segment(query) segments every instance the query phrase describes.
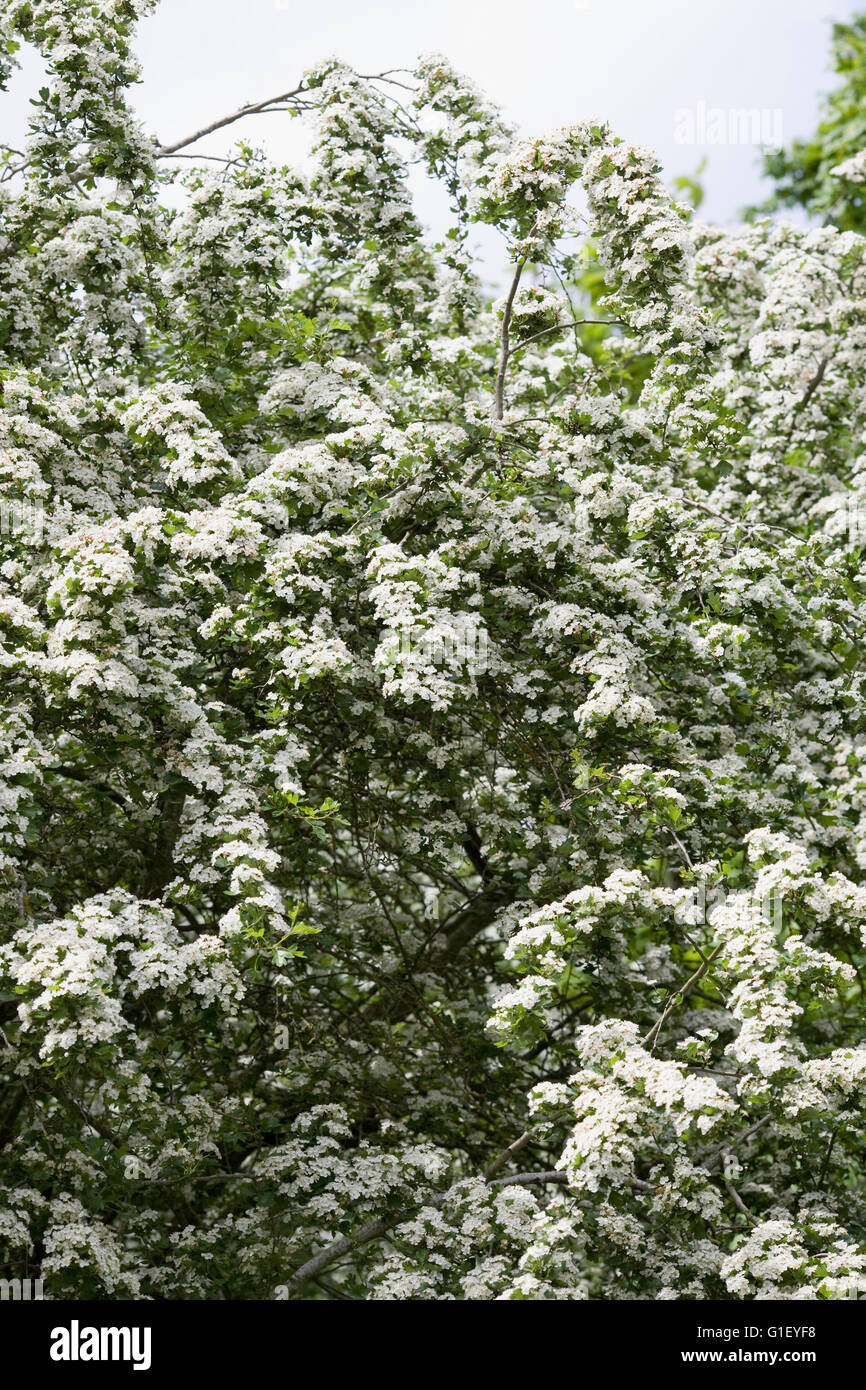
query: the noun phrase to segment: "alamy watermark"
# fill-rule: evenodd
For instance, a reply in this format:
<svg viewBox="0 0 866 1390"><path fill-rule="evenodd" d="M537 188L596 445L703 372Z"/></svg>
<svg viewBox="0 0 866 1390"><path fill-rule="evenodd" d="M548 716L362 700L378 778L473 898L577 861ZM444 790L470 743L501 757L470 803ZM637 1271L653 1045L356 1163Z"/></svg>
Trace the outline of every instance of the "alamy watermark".
<svg viewBox="0 0 866 1390"><path fill-rule="evenodd" d="M26 1279L0 1279L0 1301L39 1301L44 1299L44 1286L42 1278Z"/></svg>
<svg viewBox="0 0 866 1390"><path fill-rule="evenodd" d="M746 916L751 924L758 925L765 922L777 931L782 928L782 897L777 893L770 893L761 898L749 896L741 890L731 890L721 885L712 885L703 880L687 886L683 897L674 910L674 920L681 925L711 925L712 911L723 906L734 894L739 898L738 911Z"/></svg>
<svg viewBox="0 0 866 1390"><path fill-rule="evenodd" d="M862 548L866 545L866 500L860 497L850 497L846 502L845 510L847 537L850 545Z"/></svg>
<svg viewBox="0 0 866 1390"><path fill-rule="evenodd" d="M30 544L37 545L41 543L45 529L45 510L41 503L29 500L0 499L0 536L11 536Z"/></svg>
<svg viewBox="0 0 866 1390"><path fill-rule="evenodd" d="M152 1328L139 1326L81 1326L79 1319L72 1319L68 1326L57 1326L51 1330L50 1359L56 1362L130 1362L134 1371L150 1369L152 1361Z"/></svg>
<svg viewBox="0 0 866 1390"><path fill-rule="evenodd" d="M485 627L468 622L464 624L457 623L449 629L432 628L411 634L403 630L387 628L383 630L380 641L377 661L381 666L415 664L453 670L471 670L477 673L487 671L489 662L488 634Z"/></svg>
<svg viewBox="0 0 866 1390"><path fill-rule="evenodd" d="M745 145L779 147L783 145L783 112L781 108L734 108L708 107L705 101L699 101L694 108L678 108L674 113L674 139L677 144L703 146Z"/></svg>

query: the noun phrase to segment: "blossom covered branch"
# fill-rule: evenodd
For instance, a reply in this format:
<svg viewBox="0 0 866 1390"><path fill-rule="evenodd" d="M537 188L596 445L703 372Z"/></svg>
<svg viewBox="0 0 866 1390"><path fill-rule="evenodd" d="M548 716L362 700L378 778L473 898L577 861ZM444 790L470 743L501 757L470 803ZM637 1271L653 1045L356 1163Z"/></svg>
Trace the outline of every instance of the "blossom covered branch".
<svg viewBox="0 0 866 1390"><path fill-rule="evenodd" d="M665 188L654 154L593 121L522 139L478 90L436 54L391 82L328 60L264 101L162 148L133 115L134 27L150 0L43 0L0 8L0 78L7 81L21 42L39 48L47 71L23 149L4 151L0 196L0 1134L0 1276L41 1275L52 1298L333 1298L461 1300L834 1299L866 1292L866 1207L862 1196L866 931L866 767L863 540L866 535L866 240L855 230L758 221L730 231L699 223ZM246 142L225 157L168 158L245 115L292 105L314 129L310 173L275 165ZM443 189L449 225L436 239L420 225L407 178L412 164ZM501 237L504 299L489 303L472 248L480 223Z"/></svg>

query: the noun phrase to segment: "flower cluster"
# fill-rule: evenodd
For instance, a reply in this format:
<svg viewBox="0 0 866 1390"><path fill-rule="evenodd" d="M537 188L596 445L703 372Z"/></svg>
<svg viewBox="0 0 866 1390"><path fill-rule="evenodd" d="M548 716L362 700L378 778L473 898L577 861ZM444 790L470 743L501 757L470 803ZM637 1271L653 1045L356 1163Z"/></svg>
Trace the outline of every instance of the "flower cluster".
<svg viewBox="0 0 866 1390"><path fill-rule="evenodd" d="M47 72L23 155L4 149L0 196L0 1069L0 1275L41 1272L57 1298L838 1299L864 1290L866 1230L861 1133L866 1077L866 763L863 542L866 526L866 240L856 229L757 221L730 231L697 223L664 186L654 155L594 121L519 139L474 86L435 54L398 79L324 62L280 102L314 126L309 169L280 168L247 142L205 168L143 132L130 111L134 22L146 0L42 0L3 7L0 78L22 41L40 48ZM410 169L440 184L452 225L434 242L415 214ZM472 250L477 224L502 241L503 286L490 300ZM863 153L846 149L836 182L856 187Z"/></svg>

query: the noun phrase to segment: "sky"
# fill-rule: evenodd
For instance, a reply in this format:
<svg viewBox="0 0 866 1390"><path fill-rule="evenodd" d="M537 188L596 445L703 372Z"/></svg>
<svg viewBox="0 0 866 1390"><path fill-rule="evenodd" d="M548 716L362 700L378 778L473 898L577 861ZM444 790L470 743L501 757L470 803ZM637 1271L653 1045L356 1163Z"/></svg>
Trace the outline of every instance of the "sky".
<svg viewBox="0 0 866 1390"><path fill-rule="evenodd" d="M469 75L528 133L592 116L607 118L621 137L656 148L669 175L691 173L707 154L705 217L726 222L762 193L755 146L748 144L702 146L679 143L675 136L690 133L681 113L712 109L749 108L780 116L784 142L814 129L819 94L832 85L828 62L831 20L850 16L850 0L600 0L165 0L141 27L138 48L146 77L137 95L137 109L165 142L243 104L291 88L308 66L332 54L366 72L411 65L419 54L438 50ZM280 155L293 153L289 117L270 115L247 120L244 132ZM221 154L234 135L203 142L201 148Z"/></svg>
<svg viewBox="0 0 866 1390"><path fill-rule="evenodd" d="M622 138L656 148L668 177L693 173L706 154L704 217L730 224L743 206L762 197L758 150L749 131L746 143L708 144L714 112L744 109L762 112L765 132L786 142L815 128L819 96L834 84L828 61L831 21L848 18L852 0L553 0L166 0L141 24L137 46L144 74L133 101L142 119L163 143L170 143L247 102L275 95L296 85L305 68L333 54L364 72L411 66L419 54L437 50L474 79L527 134L588 117L605 117ZM222 155L240 133L281 160L302 159L304 146L299 124L283 114L255 117L201 142L196 149ZM31 58L0 107L5 140L18 133L38 70ZM432 203L420 213L435 224L436 211Z"/></svg>

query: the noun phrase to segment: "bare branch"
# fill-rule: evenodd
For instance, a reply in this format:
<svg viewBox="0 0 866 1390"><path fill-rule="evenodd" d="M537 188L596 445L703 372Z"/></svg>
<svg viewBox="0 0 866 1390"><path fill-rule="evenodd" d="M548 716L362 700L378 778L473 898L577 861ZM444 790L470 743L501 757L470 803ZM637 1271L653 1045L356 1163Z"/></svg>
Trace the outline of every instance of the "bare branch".
<svg viewBox="0 0 866 1390"><path fill-rule="evenodd" d="M577 320L570 320L550 326L539 331L515 345L512 351L516 353L539 339L550 334L586 325L611 326L620 325L629 329L629 325L623 320L619 319L606 320L581 319Z"/></svg>
<svg viewBox="0 0 866 1390"><path fill-rule="evenodd" d="M818 1189L822 1187L828 1172L834 1146L838 1135L843 1124L841 1119L833 1129L825 1156L823 1161L818 1183Z"/></svg>
<svg viewBox="0 0 866 1390"><path fill-rule="evenodd" d="M248 104L239 108L235 112L214 121L181 140L169 145L160 145L157 149L157 158L167 157L208 135L226 127L248 116L282 110L298 110L309 109L311 102L300 99L311 90L303 80L296 88L262 101ZM378 74L357 74L362 81L378 81L413 90L395 79L391 74L406 71L406 69L390 69ZM282 103L291 103L288 107Z"/></svg>
<svg viewBox="0 0 866 1390"><path fill-rule="evenodd" d="M289 1281L288 1289L295 1290L316 1277L344 1255L359 1247L383 1236L390 1229L399 1224L424 1207L439 1209L444 1205L450 1192L436 1194L409 1210L401 1211L367 1224L352 1235L340 1238L319 1252L298 1269ZM567 1173L560 1171L539 1171L535 1172L523 1172L487 1183L492 1188L507 1186L531 1186L551 1183L564 1185L568 1180Z"/></svg>
<svg viewBox="0 0 866 1390"><path fill-rule="evenodd" d="M815 373L811 378L803 394L795 407L795 411L800 411L806 407L820 384L823 378L828 362L828 358L822 355Z"/></svg>
<svg viewBox="0 0 866 1390"><path fill-rule="evenodd" d="M653 1027L646 1035L642 1041L644 1046L650 1045L654 1048L659 1032L670 1014L687 996L707 972L721 951L723 943L719 943L684 985L671 996L663 1012Z"/></svg>
<svg viewBox="0 0 866 1390"><path fill-rule="evenodd" d="M725 1153L722 1172L722 1181L736 1207L747 1219L753 1225L759 1224L757 1219L745 1204L728 1176L727 1168L731 1157Z"/></svg>
<svg viewBox="0 0 866 1390"><path fill-rule="evenodd" d="M484 1174L485 1181L489 1181L505 1164L509 1158L523 1148L529 1141L531 1137L530 1131L526 1131L510 1145L489 1165Z"/></svg>
<svg viewBox="0 0 866 1390"><path fill-rule="evenodd" d="M292 90L262 101L246 105L229 115L218 119L203 127L192 134L170 145L160 145L157 150L157 157L162 158L172 155L208 135L250 115L266 113L279 103L290 102L308 90L303 81L299 86Z"/></svg>
<svg viewBox="0 0 866 1390"><path fill-rule="evenodd" d="M741 1134L726 1142L728 1146L733 1143L739 1146L743 1144L770 1121L773 1117L771 1112L768 1112L754 1123ZM698 1157L697 1161L710 1171L719 1160L726 1157L726 1143L716 1146L707 1153Z"/></svg>
<svg viewBox="0 0 866 1390"><path fill-rule="evenodd" d="M522 273L528 257L524 256L517 263L516 269L504 307L503 318L500 334L500 343L495 392L494 418L501 421L504 411L504 387L505 375L510 354L509 343L510 326L514 301Z"/></svg>

